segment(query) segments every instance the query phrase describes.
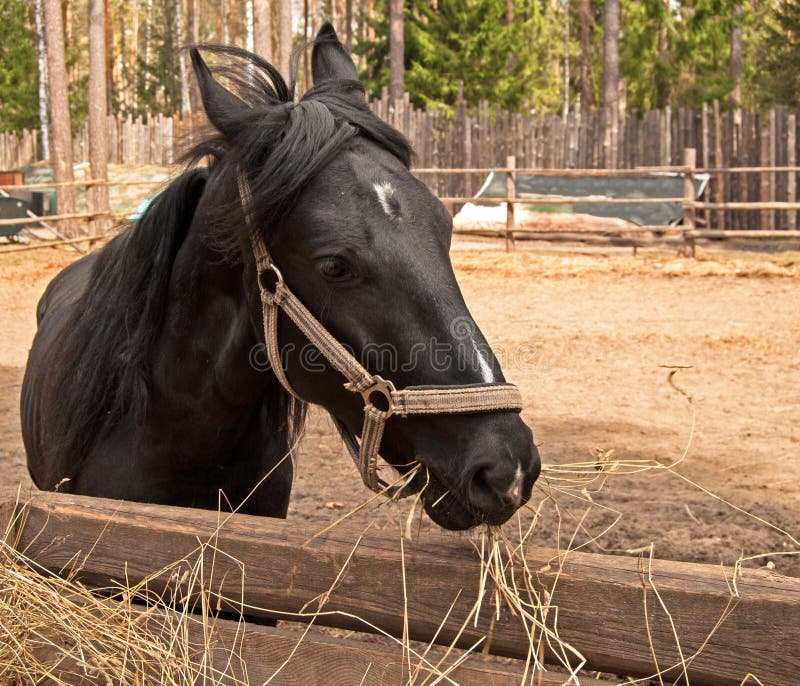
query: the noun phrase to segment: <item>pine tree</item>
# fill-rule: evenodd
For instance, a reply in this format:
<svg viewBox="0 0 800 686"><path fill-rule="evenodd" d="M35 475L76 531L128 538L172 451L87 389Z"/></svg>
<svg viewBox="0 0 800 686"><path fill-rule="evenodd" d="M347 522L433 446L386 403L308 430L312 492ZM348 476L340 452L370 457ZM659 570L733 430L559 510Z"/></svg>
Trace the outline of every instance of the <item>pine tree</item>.
<svg viewBox="0 0 800 686"><path fill-rule="evenodd" d="M800 5L796 2L780 2L773 18L766 26L763 47L763 70L759 91L762 101L766 104L783 104L796 106L800 105L800 30Z"/></svg>
<svg viewBox="0 0 800 686"><path fill-rule="evenodd" d="M74 181L70 116L67 92L67 70L65 52L65 42L61 3L57 0L44 0L45 32L47 46L49 95L52 129L51 162L53 166L55 181L60 184ZM57 189L57 208L59 214L71 214L76 211L75 188L60 185ZM76 235L77 229L73 221L68 220L60 222L60 229L69 237Z"/></svg>
<svg viewBox="0 0 800 686"><path fill-rule="evenodd" d="M619 125L618 99L619 91L619 51L620 5L619 0L605 0L604 17L603 81L603 110L602 115L603 137L603 156L604 164L609 168L616 168Z"/></svg>
<svg viewBox="0 0 800 686"><path fill-rule="evenodd" d="M561 24L549 9L520 0L515 0L513 10L514 22L507 23L507 0L440 0L435 6L423 0L405 0L405 87L415 104L455 106L459 90L459 82L463 83L464 98L470 106L483 99L513 109L524 107L550 109L559 108L561 85L549 68L555 58L560 59L563 41ZM376 40L359 42L354 51L363 57L365 65L361 75L370 92L377 97L382 87L389 85L388 2L376 2L376 20L372 23Z"/></svg>
<svg viewBox="0 0 800 686"><path fill-rule="evenodd" d="M39 122L38 105L38 70L33 5L19 0L0 0L0 130L12 130L37 127Z"/></svg>

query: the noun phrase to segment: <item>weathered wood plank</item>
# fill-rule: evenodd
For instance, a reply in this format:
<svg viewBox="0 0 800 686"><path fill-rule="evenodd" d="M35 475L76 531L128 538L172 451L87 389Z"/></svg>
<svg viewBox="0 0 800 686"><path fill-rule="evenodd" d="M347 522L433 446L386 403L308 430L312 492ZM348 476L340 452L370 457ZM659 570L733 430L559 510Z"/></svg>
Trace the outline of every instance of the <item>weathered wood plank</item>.
<svg viewBox="0 0 800 686"><path fill-rule="evenodd" d="M738 581L738 597L732 597L729 582L733 570L712 566L654 560L649 578L646 563L637 558L572 553L559 565L553 550L528 549L527 565L535 574L537 586L552 593L548 624L557 619L559 636L584 654L592 669L640 675L654 672L653 651L662 670L679 660L673 624L685 659L705 644L704 650L686 665L691 684L739 684L749 671L765 685L792 683L800 669L800 580L756 570L744 570ZM81 575L87 583L107 586L112 579L137 581L196 551L199 541L213 541L216 550L212 588L227 598L244 599L254 614L297 613L308 603L314 604L330 588L351 553L356 537L338 528L303 546L308 537L295 523L239 515L231 517L218 533L218 513L54 494L41 494L32 498L19 546L44 567L56 571L91 550ZM412 638L427 641L438 631L441 642L453 640L475 600L479 576L477 557L468 541L435 537L405 545L408 622ZM398 636L402 632L404 600L399 540L365 536L344 575L317 622L345 628L366 629L352 614ZM491 653L524 658L529 645L517 621L504 609L492 628ZM486 607L475 630L470 623L460 639L467 645L488 632L490 610ZM245 582L233 559L245 562ZM439 628L452 602L460 594L447 621ZM733 611L715 631L717 623L728 609ZM152 589L167 579L159 579L150 583ZM669 676L677 677L681 670L672 669ZM209 566L213 551L206 550Z"/></svg>
<svg viewBox="0 0 800 686"><path fill-rule="evenodd" d="M138 626L156 636L170 626L164 636L168 641L174 638L174 627L181 627L180 643L196 656L205 655L204 661L195 660L194 683L212 683L222 686L269 683L275 686L296 686L301 683L316 686L339 686L343 685L380 686L431 681L444 674L439 683L463 686L519 686L524 673L523 663L498 664L496 659L475 652L459 665L453 665L462 651L455 651L446 659L441 660L441 651L432 651L424 662L414 654L407 655L401 646L392 647L376 643L365 635L361 639L334 637L313 630L307 634L285 627L269 627L212 617L204 624L201 618L190 615L186 618L166 617L164 611L151 611L136 618ZM75 648L42 644L30 647L42 664L53 663L52 678L78 686L107 686L108 677L92 665L86 665ZM136 672L136 683L158 684L162 666L154 663L150 672ZM568 677L557 672L543 672L537 686L562 686ZM581 676L581 686L601 686L608 683Z"/></svg>

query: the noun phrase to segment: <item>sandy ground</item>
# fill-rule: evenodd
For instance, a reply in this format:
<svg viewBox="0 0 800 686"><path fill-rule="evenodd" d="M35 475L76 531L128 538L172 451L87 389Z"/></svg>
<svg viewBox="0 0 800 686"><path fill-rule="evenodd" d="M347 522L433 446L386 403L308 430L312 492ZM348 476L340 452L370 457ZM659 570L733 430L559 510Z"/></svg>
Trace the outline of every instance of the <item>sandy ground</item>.
<svg viewBox="0 0 800 686"><path fill-rule="evenodd" d="M472 243L453 252L457 274L472 312L501 359L507 377L520 386L526 401L525 418L532 426L548 471L534 500L552 496L561 514L561 543L574 535L573 544L611 552L636 552L654 547L656 556L682 560L732 563L742 555L796 550L796 545L776 527L798 538L800 531L800 255L714 254L695 261L657 253L570 254L525 250L509 255L496 250L497 243ZM49 250L0 256L0 497L28 487L18 419L19 390L29 345L35 329L35 304L48 281L74 258L74 252ZM314 412L297 458L297 478L289 516L321 528L368 497L326 418ZM600 493L593 493L598 481L582 491L554 478L557 465L589 462L588 472L601 457L626 463L644 460L666 465L678 460L689 446L684 461L672 470L650 470L631 476L611 474ZM373 506L367 520L395 535L409 513L408 503ZM552 546L559 540L553 505L537 527L536 542ZM777 572L800 576L800 557L785 555L772 557ZM694 403L667 382L668 366L682 366L673 381ZM618 523L597 542L587 543L621 515Z"/></svg>

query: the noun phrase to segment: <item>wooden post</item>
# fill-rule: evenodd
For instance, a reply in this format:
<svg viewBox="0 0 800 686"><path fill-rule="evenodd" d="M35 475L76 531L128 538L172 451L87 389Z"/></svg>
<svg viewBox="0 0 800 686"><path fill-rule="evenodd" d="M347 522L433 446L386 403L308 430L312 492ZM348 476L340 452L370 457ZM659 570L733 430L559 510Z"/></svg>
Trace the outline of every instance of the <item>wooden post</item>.
<svg viewBox="0 0 800 686"><path fill-rule="evenodd" d="M796 165L796 114L792 112L787 115L787 166L792 167ZM787 202L796 202L796 183L797 175L794 171L788 172L787 185ZM797 211L789 211L787 214L787 227L790 231L796 229L797 223Z"/></svg>
<svg viewBox="0 0 800 686"><path fill-rule="evenodd" d="M696 148L684 148L683 153L684 178L683 191L683 220L685 247L687 252L693 257L695 256L695 240L693 236L688 236L687 233L695 230L696 226L695 201L695 184Z"/></svg>
<svg viewBox="0 0 800 686"><path fill-rule="evenodd" d="M724 167L722 140L722 120L720 114L720 107L718 99L713 101L715 155L714 153L715 167L720 168ZM715 202L720 203L725 203L725 185L724 181L725 177L722 173L715 174ZM723 210L716 210L716 228L721 229L725 229L725 215Z"/></svg>
<svg viewBox="0 0 800 686"><path fill-rule="evenodd" d="M709 132L709 120L708 113L709 107L707 103L703 103L701 112L702 140L702 165L705 169L710 167L710 155ZM705 228L710 228L711 220L711 215L710 210L705 209L703 213L703 222Z"/></svg>
<svg viewBox="0 0 800 686"><path fill-rule="evenodd" d="M768 161L770 157L770 134L769 127L762 125L760 133L760 166L766 169L768 165ZM761 172L760 177L760 201L765 203L770 201L770 173L766 170ZM761 230L769 230L769 225L770 211L765 209L761 211Z"/></svg>
<svg viewBox="0 0 800 686"><path fill-rule="evenodd" d="M777 110L774 106L770 111L770 154L769 165L772 169L777 166ZM775 202L777 199L777 181L776 172L770 171L770 202ZM776 212L771 209L769 217L769 229L773 231L776 227Z"/></svg>
<svg viewBox="0 0 800 686"><path fill-rule="evenodd" d="M506 234L505 237L505 249L507 252L514 249L514 241L515 217L515 204L512 202L507 202ZM514 170L516 166L514 156L508 156L506 160L506 196L509 201L515 199L515 175Z"/></svg>

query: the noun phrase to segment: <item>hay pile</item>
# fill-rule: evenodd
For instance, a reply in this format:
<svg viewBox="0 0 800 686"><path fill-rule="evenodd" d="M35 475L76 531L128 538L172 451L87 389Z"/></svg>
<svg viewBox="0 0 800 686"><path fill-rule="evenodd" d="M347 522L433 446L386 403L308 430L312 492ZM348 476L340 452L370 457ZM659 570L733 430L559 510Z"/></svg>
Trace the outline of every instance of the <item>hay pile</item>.
<svg viewBox="0 0 800 686"><path fill-rule="evenodd" d="M144 684L249 683L242 633L233 641L221 642L214 617L221 601L210 593L213 571L202 567L208 552L225 554L215 548L216 534L189 555L135 585L120 584L103 589L89 590L78 581L79 559L59 577L48 574L16 549L13 532L25 523L14 523L0 542L0 684L52 683ZM483 618L509 613L519 621L528 639L528 659L521 663L520 684L538 684L545 671L544 654L556 657L566 683L579 685L585 661L581 653L560 638L550 602L555 587L543 588L536 582L537 570L528 568L526 549L544 515L555 516L556 561L563 565L569 554L598 540L614 526L621 515L597 531L588 531L587 516L596 508L606 509L595 498L610 478L648 471L666 473L687 481L677 468L690 452L696 422L691 398L674 383L676 369L670 368L667 382L687 399L692 416L685 450L670 465L650 460L620 460L610 451L599 451L592 459L572 464L545 466L535 495L525 512L501 528L489 528L473 533L470 539L476 550L476 572L480 570L480 586L459 634ZM383 634L386 643L395 647L407 669L403 682L407 686L452 683L451 671L491 642L491 631L465 651L455 649L458 635L445 647L420 646L409 640L407 628L399 638L361 619L364 629ZM326 594L291 618L310 622L332 612L324 607L345 576L359 544L359 537ZM396 503L403 513L399 534L402 556L403 540L413 536L418 500L410 499L410 504ZM338 519L320 534L362 511L386 505L372 496L364 505ZM306 627L274 676L291 660L309 632ZM798 554L800 543L787 533L760 519L759 522L785 535L796 550L778 554ZM684 656L677 630L674 637L684 670L696 654ZM150 590L156 579L170 578L166 591L157 595ZM653 553L653 545L643 550L642 569L649 569ZM623 683L644 683L675 667L671 663L647 678ZM651 578L650 585L665 614L672 619ZM709 638L727 615L728 607L716 621ZM737 593L735 573L730 586L732 599ZM405 589L405 563L402 578L404 597L414 589ZM709 497L723 501L701 486L695 485ZM558 546L566 531L568 545ZM227 599L232 607L238 607L236 599Z"/></svg>
<svg viewBox="0 0 800 686"><path fill-rule="evenodd" d="M61 685L91 683L137 685L147 683L179 686L207 682L243 683L235 675L237 664L235 651L223 651L213 640L213 627L208 618L176 609L175 599L147 597L146 584L126 589L89 590L68 574L65 578L50 575L13 548L7 539L0 542L0 683L8 685L42 683ZM142 603L146 600L151 604L146 608Z"/></svg>

